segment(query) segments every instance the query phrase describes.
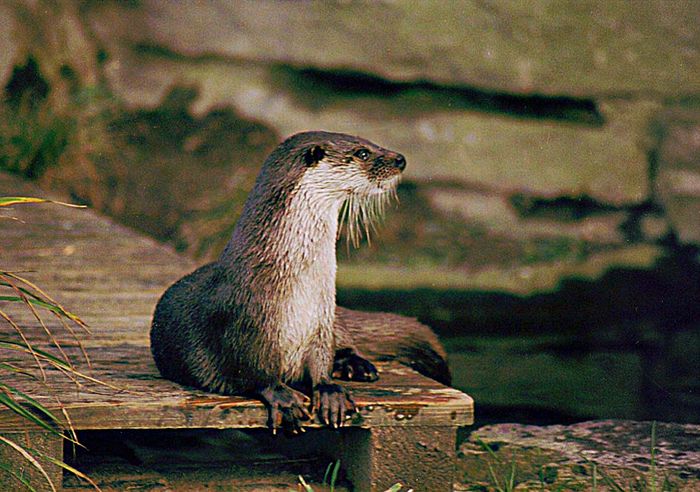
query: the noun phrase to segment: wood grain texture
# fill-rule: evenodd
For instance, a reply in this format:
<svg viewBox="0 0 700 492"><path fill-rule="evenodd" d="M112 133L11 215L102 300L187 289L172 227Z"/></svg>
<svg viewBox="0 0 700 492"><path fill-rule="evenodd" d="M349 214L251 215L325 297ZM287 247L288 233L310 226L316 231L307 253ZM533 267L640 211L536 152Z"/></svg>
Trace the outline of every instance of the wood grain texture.
<svg viewBox="0 0 700 492"><path fill-rule="evenodd" d="M75 341L49 312L44 317L47 325L71 357L79 370L112 386L108 387L85 381L79 386L58 371L46 369L48 382L16 374L4 374L3 381L24 391L49 407L57 408L56 397L61 401L76 429L121 429L262 427L266 425L266 410L258 400L212 394L182 387L160 377L151 358L148 336L152 312L159 296L170 283L196 267L195 263L178 255L172 250L88 210L73 209L51 204L15 205L0 212L20 220L0 219L0 269L20 272L55 298L67 309L79 315L90 327L91 335L79 335L93 363L90 368L81 357ZM380 365L381 380L373 384L349 383L360 410L351 421L352 426L459 426L473 423L473 402L469 396L428 379L406 367L395 365ZM39 347L57 353L56 349L47 345L44 332L30 312L18 303L2 302L1 308L23 327L28 338ZM46 196L32 186L12 176L0 173L0 196ZM0 413L0 432L17 430L27 425L11 412L3 409ZM34 363L31 358L4 349L1 358L30 369ZM4 321L0 326L0 337L18 339L13 329Z"/></svg>

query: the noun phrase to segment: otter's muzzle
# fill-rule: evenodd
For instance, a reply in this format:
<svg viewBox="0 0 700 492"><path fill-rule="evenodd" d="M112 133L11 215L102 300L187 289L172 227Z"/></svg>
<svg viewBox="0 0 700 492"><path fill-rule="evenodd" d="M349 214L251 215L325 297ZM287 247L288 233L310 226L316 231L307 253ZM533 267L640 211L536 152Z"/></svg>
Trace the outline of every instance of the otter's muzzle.
<svg viewBox="0 0 700 492"><path fill-rule="evenodd" d="M376 161L376 166L379 167L395 168L402 172L406 168L406 160L404 156L397 153L391 152L379 157Z"/></svg>

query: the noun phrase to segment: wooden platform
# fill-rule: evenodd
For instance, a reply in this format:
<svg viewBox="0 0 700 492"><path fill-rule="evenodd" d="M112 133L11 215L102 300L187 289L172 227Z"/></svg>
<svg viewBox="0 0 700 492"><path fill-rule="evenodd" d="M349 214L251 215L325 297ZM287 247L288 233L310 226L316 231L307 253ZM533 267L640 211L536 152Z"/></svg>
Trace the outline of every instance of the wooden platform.
<svg viewBox="0 0 700 492"><path fill-rule="evenodd" d="M169 249L87 210L73 209L50 204L15 205L9 213L23 222L0 219L0 268L22 273L87 322L93 334L81 337L93 364L90 369L81 357L75 342L52 316L44 317L81 371L110 384L112 388L84 381L80 388L59 372L47 370L49 383L4 372L2 381L18 387L47 406L57 408L56 397L62 402L76 430L228 429L265 429L267 414L261 402L194 391L160 378L149 353L148 334L151 317L156 301L166 286L196 266ZM349 383L360 411L353 417L350 426L327 437L329 431L319 432L318 447L331 458L341 458L345 470L356 490L383 490L397 482L421 490L451 490L456 428L473 423L473 402L469 396L428 379L401 365L382 365L380 382L369 384ZM0 412L0 433L26 439L59 457L63 454L63 443L37 427L27 430L25 422L4 407ZM17 303L0 302L0 307L24 328L28 338L42 348L57 352L46 344L44 332L30 312ZM30 185L0 172L0 196L46 196ZM0 358L31 368L32 358L19 358L15 352L1 351ZM14 330L6 323L0 323L0 338L18 339ZM14 450L2 449L2 456L21 464L22 460ZM2 491L19 484L7 476ZM54 477L60 477L60 469L53 468Z"/></svg>

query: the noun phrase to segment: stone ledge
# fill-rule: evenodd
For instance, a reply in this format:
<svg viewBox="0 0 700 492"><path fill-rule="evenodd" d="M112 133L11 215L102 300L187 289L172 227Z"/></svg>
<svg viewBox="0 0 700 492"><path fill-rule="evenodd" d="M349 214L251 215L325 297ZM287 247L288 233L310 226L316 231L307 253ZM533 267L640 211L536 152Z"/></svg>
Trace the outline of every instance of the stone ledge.
<svg viewBox="0 0 700 492"><path fill-rule="evenodd" d="M657 178L655 184L656 195L663 206L678 237L682 242L700 244L700 228L697 223L700 212L700 107L692 108L669 108L660 115L656 126L659 133L659 145L656 155Z"/></svg>
<svg viewBox="0 0 700 492"><path fill-rule="evenodd" d="M474 491L474 485L493 486L493 480L489 471L490 466L498 480L505 480L515 462L517 490L545 489L550 490L589 490L593 483L593 462L599 487L610 488L609 478L624 490L651 490L652 481L656 481L656 490L673 490L686 491L697 490L700 485L700 425L665 423L656 423L654 465L651 459L652 422L606 420L584 422L572 425L535 426L516 424L502 424L486 426L474 431L459 449L459 471L463 473L462 484L468 484Z"/></svg>
<svg viewBox="0 0 700 492"><path fill-rule="evenodd" d="M116 40L125 45L143 44L163 48L185 56L214 57L319 68L353 70L399 81L426 80L445 85L470 86L511 93L579 96L658 94L670 97L700 92L700 33L699 29L700 4L679 0L659 0L643 2L596 2L535 0L528 2L408 2L282 2L249 0L232 4L223 1L190 3L145 1L138 3L92 3L87 16L101 40Z"/></svg>
<svg viewBox="0 0 700 492"><path fill-rule="evenodd" d="M206 114L214 108L231 107L243 117L262 123L281 135L287 135L306 129L320 128L361 135L389 147L400 149L409 159L405 178L418 181L438 180L479 187L502 193L522 192L547 197L586 195L602 202L617 205L644 201L648 195L648 125L660 106L652 101L609 100L599 104L605 124L597 126L531 118L517 118L470 109L454 110L455 101L437 104L430 90L413 90L386 97L375 94L347 94L342 97L325 88L308 83L291 71L279 70L272 66L220 61L173 60L160 56L145 56L122 50L107 66L106 74L112 89L129 107L158 106L170 89L177 86L196 87L199 95L192 108L197 114Z"/></svg>
<svg viewBox="0 0 700 492"><path fill-rule="evenodd" d="M486 268L476 271L430 264L405 266L383 265L368 263L358 265L345 263L341 259L338 269L337 287L348 289L364 287L371 290L388 289L429 288L441 290L449 289L504 292L526 295L536 292L556 290L563 278L597 279L613 267L620 268L650 268L663 254L663 250L656 245L639 244L593 255L582 261L555 261L541 264Z"/></svg>

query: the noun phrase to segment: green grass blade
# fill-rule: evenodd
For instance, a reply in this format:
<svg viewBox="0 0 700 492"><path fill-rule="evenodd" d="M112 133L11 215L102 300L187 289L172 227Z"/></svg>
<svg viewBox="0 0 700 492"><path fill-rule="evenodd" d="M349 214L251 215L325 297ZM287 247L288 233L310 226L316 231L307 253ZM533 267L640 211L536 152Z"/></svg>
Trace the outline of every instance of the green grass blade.
<svg viewBox="0 0 700 492"><path fill-rule="evenodd" d="M603 481L607 485L612 489L616 490L618 492L625 492L623 488L613 479L602 470L598 470L598 472ZM580 455L590 466L596 466L596 464L589 459L584 455Z"/></svg>
<svg viewBox="0 0 700 492"><path fill-rule="evenodd" d="M330 492L334 492L337 479L340 467L340 460L337 460L334 466L331 476L330 488Z"/></svg>
<svg viewBox="0 0 700 492"><path fill-rule="evenodd" d="M608 475L601 471L600 472L601 476L604 482L610 487L615 490L619 492L625 492L623 487L621 486L613 479Z"/></svg>
<svg viewBox="0 0 700 492"><path fill-rule="evenodd" d="M10 396L5 393L0 393L0 403L21 417L38 426L41 427L54 434L62 437L62 433L42 419L25 408Z"/></svg>
<svg viewBox="0 0 700 492"><path fill-rule="evenodd" d="M45 351L34 348L31 350L22 343L4 339L0 339L0 348L1 348L28 353L34 353L51 362L54 363L62 368L70 371L71 367L65 361Z"/></svg>
<svg viewBox="0 0 700 492"><path fill-rule="evenodd" d="M57 314L63 315L68 317L68 313L67 313L59 307L39 299L33 298L27 298L25 299L19 296L0 296L0 301L17 302L28 303L41 308L48 310Z"/></svg>
<svg viewBox="0 0 700 492"><path fill-rule="evenodd" d="M476 436L476 442L484 449L498 462L500 462L499 458L498 457L490 446L480 438Z"/></svg>
<svg viewBox="0 0 700 492"><path fill-rule="evenodd" d="M332 462L328 464L325 471L322 483L323 485L327 485L328 484L328 480L331 470L333 466L333 462Z"/></svg>
<svg viewBox="0 0 700 492"><path fill-rule="evenodd" d="M492 481L495 487L498 492L505 492L504 489L500 485L490 461L486 460L487 467ZM482 448L486 450L491 457L498 463L500 463L500 460L491 447L480 438L476 436L476 441ZM504 481L504 486L506 485Z"/></svg>
<svg viewBox="0 0 700 492"><path fill-rule="evenodd" d="M26 478L18 474L17 472L4 462L0 462L0 470L4 471L24 485L30 492L36 492L36 490Z"/></svg>
<svg viewBox="0 0 700 492"><path fill-rule="evenodd" d="M58 425L62 425L62 423L50 410L40 403L28 395L15 388L4 383L0 382L0 388L4 388L15 395L19 396L23 399L32 407L50 419L50 420Z"/></svg>
<svg viewBox="0 0 700 492"><path fill-rule="evenodd" d="M387 488L386 492L398 492L402 487L403 486L399 483L396 483L388 489Z"/></svg>
<svg viewBox="0 0 700 492"><path fill-rule="evenodd" d="M299 475L298 478L300 483L306 492L314 492L311 486L304 480L303 476Z"/></svg>
<svg viewBox="0 0 700 492"><path fill-rule="evenodd" d="M33 357L40 372L43 380L46 380L46 376L45 371L38 356L33 347L28 340L25 335L20 326L6 313L0 309L0 318L4 319L11 327L15 330L22 340L22 346L26 352L30 354Z"/></svg>
<svg viewBox="0 0 700 492"><path fill-rule="evenodd" d="M20 291L38 300L44 300L48 303L59 309L61 315L68 318L83 328L89 333L89 327L78 316L68 311L37 285L29 280L12 272L6 271L0 271L0 276L18 281L35 290L38 294L34 293L27 289L15 284L12 280L8 280L5 284L7 286L14 289L20 289Z"/></svg>
<svg viewBox="0 0 700 492"><path fill-rule="evenodd" d="M97 484L84 473L80 471L68 464L60 460L41 451L37 450L33 448L24 448L35 455L43 458L76 476L77 477L86 481L92 485L95 489L99 491L101 490Z"/></svg>
<svg viewBox="0 0 700 492"><path fill-rule="evenodd" d="M83 326L84 322L74 314L55 304L40 299L32 293L26 292L26 289L20 289L25 294L27 294L32 297L23 298L19 296L0 296L0 301L16 302L20 302L45 309L55 314L69 319Z"/></svg>
<svg viewBox="0 0 700 492"><path fill-rule="evenodd" d="M30 372L24 369L18 367L8 362L0 362L0 368L14 373L23 375L36 380L36 376Z"/></svg>
<svg viewBox="0 0 700 492"><path fill-rule="evenodd" d="M650 452L651 458L650 462L651 484L651 491L656 492L657 488L656 457L656 421L653 420L651 430L651 447Z"/></svg>
<svg viewBox="0 0 700 492"><path fill-rule="evenodd" d="M514 489L516 466L515 457L513 456L507 485L506 486L506 491L508 492L512 492Z"/></svg>
<svg viewBox="0 0 700 492"><path fill-rule="evenodd" d="M13 205L18 204L41 203L52 203L73 208L86 208L86 206L84 205L71 204L63 202L53 200L31 197L0 197L0 207Z"/></svg>
<svg viewBox="0 0 700 492"><path fill-rule="evenodd" d="M42 474L46 481L49 486L53 492L57 492L55 486L46 471L40 463L27 451L24 448L13 441L5 437L0 435L0 441L11 447L19 453L34 467Z"/></svg>
<svg viewBox="0 0 700 492"><path fill-rule="evenodd" d="M505 492L503 488L502 489L497 478L494 470L490 462L488 460L487 462L487 467L492 481L497 492Z"/></svg>
<svg viewBox="0 0 700 492"><path fill-rule="evenodd" d="M593 492L597 492L597 467L595 463L593 463L592 468L592 490Z"/></svg>
<svg viewBox="0 0 700 492"><path fill-rule="evenodd" d="M85 473L81 472L73 467L62 461L50 456L46 456L46 459L52 463L69 472L77 477L86 481L92 485L96 490L101 491L100 487L88 476Z"/></svg>
<svg viewBox="0 0 700 492"><path fill-rule="evenodd" d="M40 299L40 297L39 297L34 293L23 287L18 286L10 283L6 281L0 281L0 286L11 288L16 288L18 289L26 295L33 298L41 300ZM4 273L6 273L0 271L0 275Z"/></svg>
<svg viewBox="0 0 700 492"><path fill-rule="evenodd" d="M34 203L43 203L48 200L38 198L28 197L0 197L0 206L9 206L17 204Z"/></svg>
<svg viewBox="0 0 700 492"><path fill-rule="evenodd" d="M47 361L60 370L63 370L66 375L71 374L79 378L107 387L120 391L124 391L124 388L120 388L114 385L105 382L78 371L61 359L47 352L34 348L30 349L23 343L0 339L0 348L4 348L31 354ZM73 381L77 383L77 379Z"/></svg>
<svg viewBox="0 0 700 492"><path fill-rule="evenodd" d="M667 492L669 492L677 490L677 485L673 483L673 482L667 474L664 476L664 480L662 484L662 491Z"/></svg>

